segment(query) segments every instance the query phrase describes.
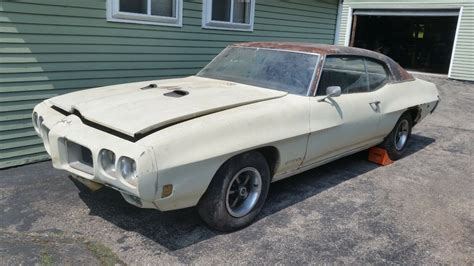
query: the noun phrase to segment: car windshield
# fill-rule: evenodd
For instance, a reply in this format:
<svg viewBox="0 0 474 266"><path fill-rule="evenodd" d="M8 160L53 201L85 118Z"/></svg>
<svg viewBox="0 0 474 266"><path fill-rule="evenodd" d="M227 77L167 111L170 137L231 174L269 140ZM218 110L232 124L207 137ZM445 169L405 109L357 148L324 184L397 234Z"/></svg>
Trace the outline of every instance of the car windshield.
<svg viewBox="0 0 474 266"><path fill-rule="evenodd" d="M318 54L296 52L258 48L234 47L229 47L224 50L209 64L200 71L197 76L229 81L283 91L293 94L306 95L312 80L318 60L319 56Z"/></svg>

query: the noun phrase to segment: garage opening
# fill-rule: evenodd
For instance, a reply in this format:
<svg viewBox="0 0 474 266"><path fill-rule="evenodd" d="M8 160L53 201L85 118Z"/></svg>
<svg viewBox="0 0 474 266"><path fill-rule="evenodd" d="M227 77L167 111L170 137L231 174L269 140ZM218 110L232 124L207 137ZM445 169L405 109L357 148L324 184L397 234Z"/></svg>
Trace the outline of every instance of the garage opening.
<svg viewBox="0 0 474 266"><path fill-rule="evenodd" d="M424 72L446 74L448 73L456 31L458 19L458 10L435 10L425 11L421 10L411 11L389 10L355 10L353 20L350 46L358 47L376 51L387 55L396 61L406 69Z"/></svg>

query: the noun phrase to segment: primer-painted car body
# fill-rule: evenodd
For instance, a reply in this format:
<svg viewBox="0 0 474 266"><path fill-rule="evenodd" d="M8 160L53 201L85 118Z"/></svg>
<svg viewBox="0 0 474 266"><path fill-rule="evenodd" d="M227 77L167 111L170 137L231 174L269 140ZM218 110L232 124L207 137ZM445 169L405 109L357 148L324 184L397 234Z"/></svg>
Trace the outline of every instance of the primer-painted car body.
<svg viewBox="0 0 474 266"><path fill-rule="evenodd" d="M163 211L195 206L204 193L218 169L225 161L248 150L263 149L271 164L272 182L381 143L394 126L402 113L411 110L416 114L415 123L419 122L434 110L439 100L438 92L434 84L414 78L387 57L370 51L344 47L304 44L282 43L247 43L234 46L316 53L320 56L313 81L307 95L299 95L227 81L194 76L176 79L149 81L117 85L80 91L48 99L35 107L34 112L42 118L43 124L38 130L52 159L53 166L89 180L109 186L120 191L128 202L142 208L155 208ZM364 93L346 94L320 101L325 96L315 96L320 71L326 56L332 54L344 54L370 57L386 63L390 71L390 81L376 91ZM138 174L138 186L131 185L118 174L111 174L101 169L97 156L102 149L110 149L117 157L126 156L135 160ZM92 168L76 167L70 151L74 143L88 148L92 154ZM173 185L172 195L162 197L164 185ZM187 95L170 95L176 90L186 91ZM380 102L374 109L374 101Z"/></svg>

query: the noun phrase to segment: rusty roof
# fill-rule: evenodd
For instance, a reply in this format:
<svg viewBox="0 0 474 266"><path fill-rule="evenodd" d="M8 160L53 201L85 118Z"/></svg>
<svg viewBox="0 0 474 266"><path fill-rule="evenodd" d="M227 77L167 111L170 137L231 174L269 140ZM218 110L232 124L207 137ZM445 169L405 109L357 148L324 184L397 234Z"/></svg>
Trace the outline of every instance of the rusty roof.
<svg viewBox="0 0 474 266"><path fill-rule="evenodd" d="M378 58L381 54L368 50L359 48L333 45L312 43L292 42L247 42L245 43L240 43L234 44L234 46L245 47L265 48L272 49L277 49L295 51L303 52L316 53L324 55L329 54L342 54L361 55L373 57Z"/></svg>
<svg viewBox="0 0 474 266"><path fill-rule="evenodd" d="M300 52L316 53L323 56L328 55L350 55L370 57L386 63L390 69L393 77L396 81L413 80L413 76L407 72L397 63L389 57L383 54L368 50L359 48L343 46L311 43L293 42L247 42L243 43L237 43L230 46L239 47L259 48L276 49Z"/></svg>

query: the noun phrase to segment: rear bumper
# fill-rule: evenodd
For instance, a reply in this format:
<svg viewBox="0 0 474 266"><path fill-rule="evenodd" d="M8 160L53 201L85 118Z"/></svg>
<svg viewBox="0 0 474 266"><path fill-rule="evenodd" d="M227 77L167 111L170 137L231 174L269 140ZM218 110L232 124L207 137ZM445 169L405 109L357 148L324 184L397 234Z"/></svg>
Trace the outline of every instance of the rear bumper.
<svg viewBox="0 0 474 266"><path fill-rule="evenodd" d="M157 168L154 153L151 147L146 147L117 137L85 125L77 116L73 115L66 116L54 110L44 102L35 107L35 111L43 118L43 122L39 134L43 140L46 150L52 158L53 167L64 170L72 174L94 182L108 186L120 192L126 201L138 207L145 208L158 208L154 203L157 186ZM135 160L138 176L138 186L132 185L125 180L118 171L106 171L100 166L99 153L103 149L114 151L117 161L122 155Z"/></svg>

